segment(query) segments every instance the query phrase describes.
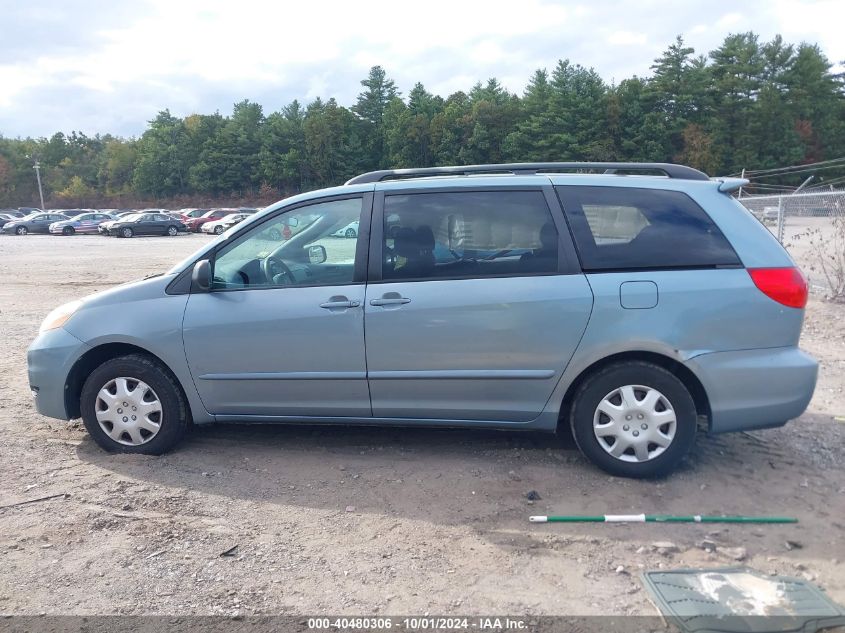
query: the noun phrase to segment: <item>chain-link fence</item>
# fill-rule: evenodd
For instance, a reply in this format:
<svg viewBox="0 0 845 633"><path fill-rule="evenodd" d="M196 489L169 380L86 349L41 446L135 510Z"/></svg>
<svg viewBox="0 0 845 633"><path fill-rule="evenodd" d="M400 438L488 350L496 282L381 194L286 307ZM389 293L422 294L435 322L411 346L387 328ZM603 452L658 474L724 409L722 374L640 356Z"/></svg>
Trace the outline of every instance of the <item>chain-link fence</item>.
<svg viewBox="0 0 845 633"><path fill-rule="evenodd" d="M788 250L796 262L808 276L813 287L826 295L842 300L845 296L845 190L802 193L778 196L744 196L737 199L767 227Z"/></svg>

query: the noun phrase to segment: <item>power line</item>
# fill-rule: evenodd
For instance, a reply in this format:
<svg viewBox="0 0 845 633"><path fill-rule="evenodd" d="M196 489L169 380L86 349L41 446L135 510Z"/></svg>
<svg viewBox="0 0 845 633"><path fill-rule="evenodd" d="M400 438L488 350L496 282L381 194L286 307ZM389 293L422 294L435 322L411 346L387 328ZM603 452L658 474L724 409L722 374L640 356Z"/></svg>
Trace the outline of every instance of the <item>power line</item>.
<svg viewBox="0 0 845 633"><path fill-rule="evenodd" d="M754 170L745 170L745 176L751 176L787 172L798 169L802 170L821 165L825 165L833 163L837 163L845 161L845 156L837 158L811 163L795 165L770 169ZM736 173L730 175L732 176L737 176L741 175L741 171Z"/></svg>
<svg viewBox="0 0 845 633"><path fill-rule="evenodd" d="M787 185L771 183L761 182L752 181L747 187L757 187L772 188L787 189L791 190L797 187L793 185Z"/></svg>
<svg viewBox="0 0 845 633"><path fill-rule="evenodd" d="M831 186L836 184L845 183L845 176L840 176L842 177L837 177L807 188L807 190L819 190L826 189Z"/></svg>
<svg viewBox="0 0 845 633"><path fill-rule="evenodd" d="M790 176L804 173L813 172L830 169L845 169L845 161L843 163L818 167L812 167L804 169L790 171L773 174L753 175L749 178L753 181L754 178L765 179L763 178Z"/></svg>

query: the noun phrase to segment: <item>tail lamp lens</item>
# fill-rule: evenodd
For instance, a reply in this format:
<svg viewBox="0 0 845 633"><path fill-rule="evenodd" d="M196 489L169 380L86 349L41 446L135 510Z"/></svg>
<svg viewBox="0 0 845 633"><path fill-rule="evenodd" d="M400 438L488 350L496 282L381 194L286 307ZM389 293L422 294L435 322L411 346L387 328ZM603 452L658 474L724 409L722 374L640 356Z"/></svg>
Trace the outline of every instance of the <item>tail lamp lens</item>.
<svg viewBox="0 0 845 633"><path fill-rule="evenodd" d="M758 289L770 298L783 305L794 308L805 308L808 296L808 286L807 281L799 269L795 267L787 268L764 268L748 269L748 272Z"/></svg>

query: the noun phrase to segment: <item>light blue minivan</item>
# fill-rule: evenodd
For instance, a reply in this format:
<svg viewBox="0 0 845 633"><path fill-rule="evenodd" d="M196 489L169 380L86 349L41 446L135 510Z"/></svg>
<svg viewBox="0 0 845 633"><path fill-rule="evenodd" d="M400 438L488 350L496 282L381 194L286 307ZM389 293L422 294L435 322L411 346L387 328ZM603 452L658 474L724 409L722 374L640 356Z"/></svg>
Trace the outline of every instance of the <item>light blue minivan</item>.
<svg viewBox="0 0 845 633"><path fill-rule="evenodd" d="M29 378L39 413L59 419L82 418L93 439L107 451L159 454L174 446L190 425L220 421L476 427L554 431L569 425L583 454L609 473L634 477L667 474L690 449L699 428L715 433L780 426L803 413L816 387L817 363L798 348L807 297L807 281L772 234L729 194L746 181L712 178L690 167L667 164L595 163L539 163L378 171L357 176L343 186L290 197L245 220L164 274L111 289L57 308L46 318L28 352ZM354 240L338 231L357 222Z"/></svg>

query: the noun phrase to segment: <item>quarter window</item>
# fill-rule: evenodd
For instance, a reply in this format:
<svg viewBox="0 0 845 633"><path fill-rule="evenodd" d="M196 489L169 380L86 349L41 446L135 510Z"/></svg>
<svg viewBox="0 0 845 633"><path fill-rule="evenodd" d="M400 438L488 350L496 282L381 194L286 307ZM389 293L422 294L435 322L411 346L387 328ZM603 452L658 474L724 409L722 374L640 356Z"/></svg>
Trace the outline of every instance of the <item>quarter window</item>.
<svg viewBox="0 0 845 633"><path fill-rule="evenodd" d="M557 231L542 191L504 191L500 192L472 192L420 193L386 196L384 206L383 279L427 279L465 277L514 276L558 272L559 243Z"/></svg>
<svg viewBox="0 0 845 633"><path fill-rule="evenodd" d="M674 191L621 187L556 186L572 231L583 270L603 270L734 266L742 264L723 234L703 209L684 193Z"/></svg>

